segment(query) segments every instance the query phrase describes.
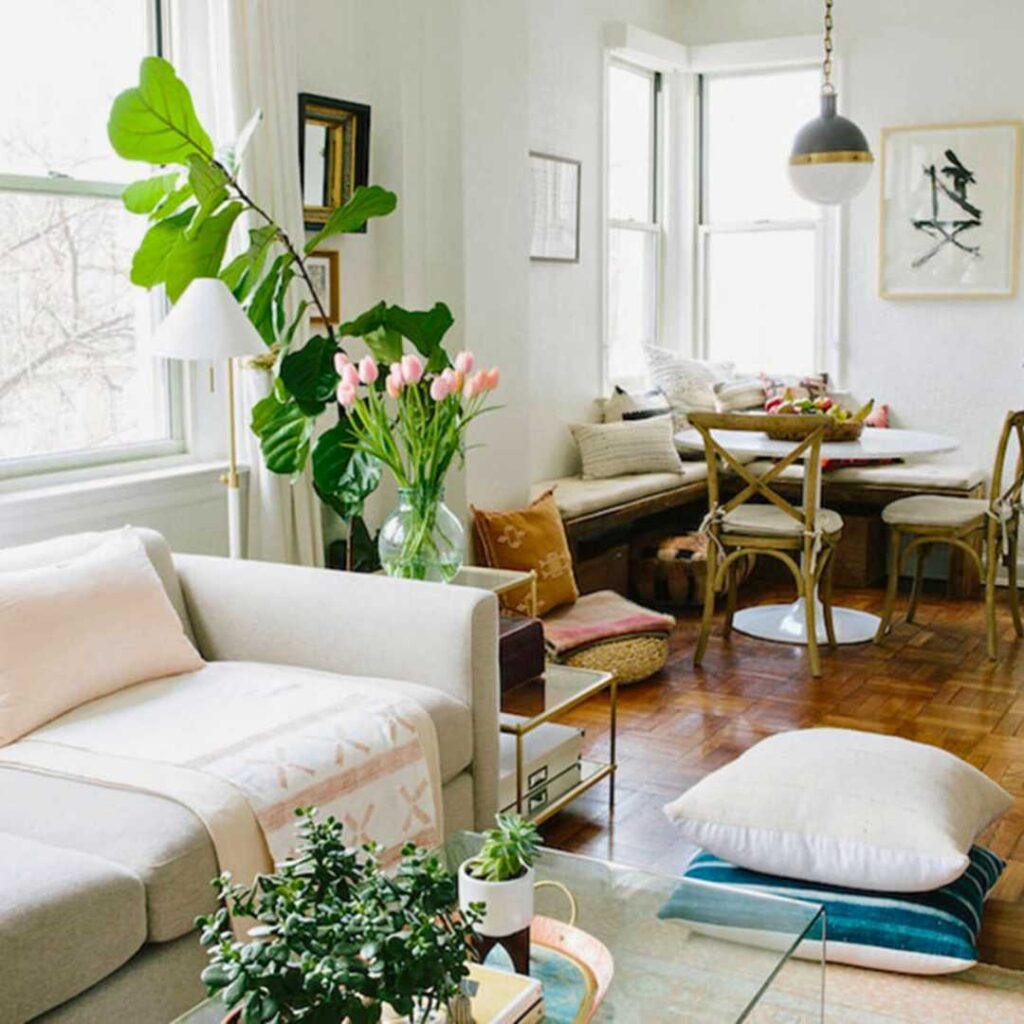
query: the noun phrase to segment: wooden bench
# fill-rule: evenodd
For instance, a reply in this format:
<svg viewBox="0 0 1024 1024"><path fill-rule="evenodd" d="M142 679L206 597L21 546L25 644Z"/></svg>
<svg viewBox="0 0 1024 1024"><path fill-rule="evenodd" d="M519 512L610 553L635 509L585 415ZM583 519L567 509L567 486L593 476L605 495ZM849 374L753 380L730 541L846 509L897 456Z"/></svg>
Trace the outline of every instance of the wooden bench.
<svg viewBox="0 0 1024 1024"><path fill-rule="evenodd" d="M648 474L604 480L585 480L574 476L537 484L535 494L552 487L564 520L581 593L610 588L626 595L629 591L629 545L642 537L661 532L667 535L696 528L707 510L706 469L702 462L684 462L683 474ZM912 462L881 466L840 467L823 473L822 504L844 515L844 536L837 554L836 585L870 586L885 578L885 533L880 514L885 505L900 498L920 494L972 497L985 496L985 473L980 470L938 463ZM951 596L974 596L979 584L969 560L960 552L951 554L947 585ZM802 468L794 466L784 472L778 490L796 497L802 484ZM766 469L772 463L765 461L751 465Z"/></svg>

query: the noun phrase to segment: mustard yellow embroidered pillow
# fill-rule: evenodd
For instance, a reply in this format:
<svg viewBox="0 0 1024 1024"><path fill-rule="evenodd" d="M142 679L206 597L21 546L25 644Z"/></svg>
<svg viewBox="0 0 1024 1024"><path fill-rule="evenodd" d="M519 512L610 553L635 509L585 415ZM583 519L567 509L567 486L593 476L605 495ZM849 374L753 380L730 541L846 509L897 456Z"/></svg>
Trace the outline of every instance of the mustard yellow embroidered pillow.
<svg viewBox="0 0 1024 1024"><path fill-rule="evenodd" d="M525 571L532 569L537 572L537 614L541 616L562 605L575 602L579 596L572 568L572 561L564 526L551 490L547 491L526 508L508 511L487 511L472 507L479 555L489 567ZM524 613L529 612L529 593L527 587L514 590L503 596L503 604L507 609Z"/></svg>

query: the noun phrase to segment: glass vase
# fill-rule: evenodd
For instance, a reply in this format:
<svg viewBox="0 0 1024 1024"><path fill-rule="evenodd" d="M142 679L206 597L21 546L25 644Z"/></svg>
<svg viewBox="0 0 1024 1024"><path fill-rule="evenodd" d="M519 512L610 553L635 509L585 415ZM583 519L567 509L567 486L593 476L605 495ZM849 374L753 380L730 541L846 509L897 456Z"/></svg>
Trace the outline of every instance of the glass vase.
<svg viewBox="0 0 1024 1024"><path fill-rule="evenodd" d="M378 546L382 566L388 575L399 578L450 582L462 566L465 554L465 533L461 523L445 504L443 489L414 488L399 489L399 506L387 517L380 531Z"/></svg>

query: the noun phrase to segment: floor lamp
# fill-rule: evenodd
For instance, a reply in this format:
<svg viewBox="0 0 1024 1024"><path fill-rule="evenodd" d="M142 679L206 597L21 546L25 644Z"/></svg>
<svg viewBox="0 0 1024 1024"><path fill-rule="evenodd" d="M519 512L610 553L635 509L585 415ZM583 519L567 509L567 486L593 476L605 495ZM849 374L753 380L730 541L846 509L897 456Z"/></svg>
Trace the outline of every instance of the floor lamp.
<svg viewBox="0 0 1024 1024"><path fill-rule="evenodd" d="M169 313L156 328L149 345L151 353L165 358L186 361L225 361L227 368L228 416L228 471L221 479L227 485L229 524L229 551L232 558L242 557L241 512L237 454L234 360L240 357L266 355L267 347L225 284L217 278L196 278L189 284Z"/></svg>

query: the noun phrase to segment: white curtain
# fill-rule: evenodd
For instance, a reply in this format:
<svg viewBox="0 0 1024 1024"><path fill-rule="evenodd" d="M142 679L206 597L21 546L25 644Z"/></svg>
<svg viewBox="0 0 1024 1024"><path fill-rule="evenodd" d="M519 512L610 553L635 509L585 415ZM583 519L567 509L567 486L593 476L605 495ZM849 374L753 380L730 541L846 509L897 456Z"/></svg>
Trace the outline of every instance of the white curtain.
<svg viewBox="0 0 1024 1024"><path fill-rule="evenodd" d="M195 95L197 108L217 142L232 141L257 108L264 114L242 162L241 183L249 195L281 225L297 247L305 242L297 147L298 68L294 5L276 0L178 0L171 8L172 59ZM270 391L271 379L268 371L246 368L240 373L239 430L242 458L249 466L247 553L249 558L323 566L324 556L320 509L307 470L295 480L268 472L262 460L258 440L248 428L249 409ZM308 337L308 323L300 326L295 338ZM246 227L263 223L256 217Z"/></svg>

